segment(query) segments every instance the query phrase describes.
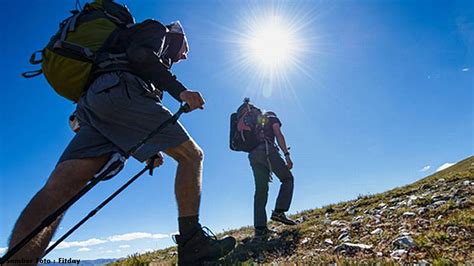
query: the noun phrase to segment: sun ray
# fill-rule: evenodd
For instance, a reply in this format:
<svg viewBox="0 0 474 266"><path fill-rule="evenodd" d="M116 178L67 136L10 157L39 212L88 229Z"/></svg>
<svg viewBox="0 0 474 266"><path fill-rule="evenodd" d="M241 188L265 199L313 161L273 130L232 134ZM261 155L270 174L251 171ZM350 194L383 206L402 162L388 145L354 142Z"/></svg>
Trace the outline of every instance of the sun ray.
<svg viewBox="0 0 474 266"><path fill-rule="evenodd" d="M245 72L253 72L250 82L255 86L260 86L260 92L265 97L271 97L275 89L286 87L290 84L289 80L291 74L296 71L311 78L309 72L302 63L303 57L309 55L304 53L311 52L310 45L306 41L308 34L303 32L311 22L308 14L304 14L299 9L290 14L286 13L282 5L274 5L269 7L256 7L250 8L248 13L240 20L242 23L242 31L246 34L240 34L230 42L238 45L239 53L236 59L240 68L247 69Z"/></svg>
<svg viewBox="0 0 474 266"><path fill-rule="evenodd" d="M299 2L277 1L242 1L247 5L237 12L234 25L211 22L216 34L207 37L224 43L228 50L225 66L219 75L228 76L233 79L238 78L243 96L257 100L261 98L279 98L293 101L301 107L301 93L311 92L314 84L314 79L318 79L314 64L310 64L318 54L323 53L320 49L324 43L324 36L319 34L316 20L321 17L316 0L310 5ZM299 84L308 84L309 86L295 88L295 82Z"/></svg>

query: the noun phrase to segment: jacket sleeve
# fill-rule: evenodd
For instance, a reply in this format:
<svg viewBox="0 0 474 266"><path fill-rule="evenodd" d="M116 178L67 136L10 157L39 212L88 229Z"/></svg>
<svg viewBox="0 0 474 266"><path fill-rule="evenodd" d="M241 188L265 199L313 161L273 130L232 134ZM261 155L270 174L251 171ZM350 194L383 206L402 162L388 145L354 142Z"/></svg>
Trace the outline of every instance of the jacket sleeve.
<svg viewBox="0 0 474 266"><path fill-rule="evenodd" d="M157 53L158 49L155 47L150 46L145 43L133 42L127 49L126 53L131 66L141 77L150 81L164 91L166 91L174 98L181 103L181 100L179 97L180 93L188 89L177 79L176 76L172 74L168 67L161 61Z"/></svg>

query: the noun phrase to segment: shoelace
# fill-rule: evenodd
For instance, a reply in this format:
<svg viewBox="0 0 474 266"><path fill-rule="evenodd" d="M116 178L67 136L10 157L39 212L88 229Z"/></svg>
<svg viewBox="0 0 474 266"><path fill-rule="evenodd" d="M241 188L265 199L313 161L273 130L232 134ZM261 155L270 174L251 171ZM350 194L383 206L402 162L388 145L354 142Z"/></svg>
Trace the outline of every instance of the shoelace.
<svg viewBox="0 0 474 266"><path fill-rule="evenodd" d="M214 240L217 240L217 238L215 234L207 227L206 226L202 226L201 229L204 235L205 236ZM173 236L172 234L172 239L175 244L177 244L177 240L176 237L180 235L178 234L174 234ZM198 230L196 233L199 232Z"/></svg>
<svg viewBox="0 0 474 266"><path fill-rule="evenodd" d="M208 237L214 240L217 240L217 237L216 236L208 227L204 226L202 227L202 231L206 237Z"/></svg>

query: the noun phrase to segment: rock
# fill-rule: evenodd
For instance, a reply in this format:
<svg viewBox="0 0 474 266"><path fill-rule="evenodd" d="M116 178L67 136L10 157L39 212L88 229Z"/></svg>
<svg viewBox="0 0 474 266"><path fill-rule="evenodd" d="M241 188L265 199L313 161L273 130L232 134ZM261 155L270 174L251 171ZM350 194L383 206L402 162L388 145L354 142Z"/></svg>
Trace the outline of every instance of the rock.
<svg viewBox="0 0 474 266"><path fill-rule="evenodd" d="M400 206L407 205L407 203L404 199L403 201L397 203L397 206Z"/></svg>
<svg viewBox="0 0 474 266"><path fill-rule="evenodd" d="M301 242L301 244L305 244L309 242L311 240L309 238L305 237Z"/></svg>
<svg viewBox="0 0 474 266"><path fill-rule="evenodd" d="M383 257L383 253L382 252L378 252L377 251L376 256L381 257Z"/></svg>
<svg viewBox="0 0 474 266"><path fill-rule="evenodd" d="M381 202L378 206L379 208L383 208L387 206L387 204L382 202L382 204Z"/></svg>
<svg viewBox="0 0 474 266"><path fill-rule="evenodd" d="M400 230L400 236L410 236L411 234L407 229L403 228L401 229Z"/></svg>
<svg viewBox="0 0 474 266"><path fill-rule="evenodd" d="M469 206L469 200L468 202L467 198L461 198L457 200L456 201L456 207L461 208L465 208Z"/></svg>
<svg viewBox="0 0 474 266"><path fill-rule="evenodd" d="M336 221L332 221L330 224L330 225L339 227L342 226L346 226L349 224L345 221L344 221L334 220Z"/></svg>
<svg viewBox="0 0 474 266"><path fill-rule="evenodd" d="M346 232L343 232L339 235L338 240L339 240L343 242L351 241L350 240L350 236L349 232L345 231Z"/></svg>
<svg viewBox="0 0 474 266"><path fill-rule="evenodd" d="M439 215L437 218L437 220L441 220L443 217L443 215Z"/></svg>
<svg viewBox="0 0 474 266"><path fill-rule="evenodd" d="M452 237L456 236L457 232L459 231L459 227L455 226L449 226L447 229L447 234L450 236L454 236Z"/></svg>
<svg viewBox="0 0 474 266"><path fill-rule="evenodd" d="M434 208L440 207L440 206L445 204L447 202L444 200L440 200L435 202L431 205L435 207Z"/></svg>
<svg viewBox="0 0 474 266"><path fill-rule="evenodd" d="M378 228L374 230L370 233L373 235L378 235L383 233L383 230L380 228Z"/></svg>
<svg viewBox="0 0 474 266"><path fill-rule="evenodd" d="M472 183L468 180L464 180L466 181L463 181L463 184L464 186L468 186Z"/></svg>
<svg viewBox="0 0 474 266"><path fill-rule="evenodd" d="M413 195L411 195L408 197L407 206L413 206L415 201L418 199L420 199L424 197Z"/></svg>
<svg viewBox="0 0 474 266"><path fill-rule="evenodd" d="M417 215L413 212L405 212L402 214L403 218L411 218L416 216Z"/></svg>
<svg viewBox="0 0 474 266"><path fill-rule="evenodd" d="M417 265L422 266L427 266L431 265L429 262L423 259L417 263L419 264Z"/></svg>
<svg viewBox="0 0 474 266"><path fill-rule="evenodd" d="M443 178L441 178L436 181L440 183L447 181Z"/></svg>
<svg viewBox="0 0 474 266"><path fill-rule="evenodd" d="M397 198L393 198L388 202L393 203L397 202L401 199Z"/></svg>
<svg viewBox="0 0 474 266"><path fill-rule="evenodd" d="M324 242L324 244L329 245L333 245L333 241L332 240L328 238L329 239L325 239Z"/></svg>
<svg viewBox="0 0 474 266"><path fill-rule="evenodd" d="M419 188L422 190L426 190L432 187L430 184L424 184Z"/></svg>
<svg viewBox="0 0 474 266"><path fill-rule="evenodd" d="M299 224L304 222L308 220L309 219L308 216L304 215L303 216L297 219L296 220L297 223Z"/></svg>
<svg viewBox="0 0 474 266"><path fill-rule="evenodd" d="M418 218L417 217L416 222L419 226L426 226L430 225L430 222L427 220L422 218Z"/></svg>
<svg viewBox="0 0 474 266"><path fill-rule="evenodd" d="M396 248L400 249L407 248L405 249L410 249L416 246L415 242L414 241L411 236L407 235L403 235L405 236L401 236L395 239L392 243Z"/></svg>
<svg viewBox="0 0 474 266"><path fill-rule="evenodd" d="M345 212L351 215L355 214L356 210L356 208L352 206L348 206L350 207L346 208Z"/></svg>
<svg viewBox="0 0 474 266"><path fill-rule="evenodd" d="M361 224L362 225L361 221L353 221L355 222L351 222L351 227L355 229L360 228Z"/></svg>
<svg viewBox="0 0 474 266"><path fill-rule="evenodd" d="M366 251L371 251L372 249L372 245L359 244L349 243L344 243L339 245L335 248L335 252L338 253L344 253L348 255L353 255L359 252Z"/></svg>
<svg viewBox="0 0 474 266"><path fill-rule="evenodd" d="M403 249L399 249L394 251L389 255L393 258L398 259L400 259L403 255L407 254L407 251Z"/></svg>
<svg viewBox="0 0 474 266"><path fill-rule="evenodd" d="M438 195L434 195L431 197L431 201L433 202L440 201L444 200L445 201L449 200L451 198L447 195L439 194Z"/></svg>
<svg viewBox="0 0 474 266"><path fill-rule="evenodd" d="M452 187L451 192L448 197L451 198L458 198L461 194L462 196L462 191L458 189L454 188L453 189Z"/></svg>
<svg viewBox="0 0 474 266"><path fill-rule="evenodd" d="M354 221L358 221L363 219L365 217L360 215L358 216L357 216L354 218L353 219Z"/></svg>
<svg viewBox="0 0 474 266"><path fill-rule="evenodd" d="M421 215L427 212L428 209L424 207L421 207L417 209L417 213L420 215Z"/></svg>
<svg viewBox="0 0 474 266"><path fill-rule="evenodd" d="M375 224L379 224L380 223L380 219L375 216L370 216L371 220L372 218Z"/></svg>
<svg viewBox="0 0 474 266"><path fill-rule="evenodd" d="M348 227L344 227L339 230L341 233L344 232L350 232L350 228Z"/></svg>

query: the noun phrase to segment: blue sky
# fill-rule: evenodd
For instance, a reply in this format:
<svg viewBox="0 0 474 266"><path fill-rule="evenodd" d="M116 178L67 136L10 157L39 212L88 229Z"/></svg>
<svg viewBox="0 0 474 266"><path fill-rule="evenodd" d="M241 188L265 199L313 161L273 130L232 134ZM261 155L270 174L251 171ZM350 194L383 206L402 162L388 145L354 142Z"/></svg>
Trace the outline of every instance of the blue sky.
<svg viewBox="0 0 474 266"><path fill-rule="evenodd" d="M201 91L206 100L206 109L182 116L182 122L205 152L201 221L216 232L252 224L253 180L246 154L231 152L228 148L228 117L247 95L261 108L275 111L281 119L294 162L295 192L291 213L354 198L358 195L380 192L409 183L434 172L442 165L455 162L474 154L473 100L474 76L474 4L470 1L363 1L183 1L127 1L138 22L152 17L164 22L180 20L185 28L191 48L188 60L175 66L173 71L188 88ZM73 135L66 120L75 106L54 93L43 77L27 80L20 77L21 72L29 70L28 59L32 52L43 47L56 30L59 22L74 5L74 1L36 1L8 1L3 4L0 19L2 23L2 84L0 110L2 124L0 139L0 253L6 247L9 234L18 215L29 200L43 185L61 153ZM50 257L70 257L84 259L121 257L133 253L173 245L169 235L177 231L177 214L173 188L175 162L166 157L165 165L156 171L154 176L144 176L68 239L66 244L52 253ZM269 13L284 19L296 40L303 44L294 56L300 62L281 69L276 76L262 75L259 63L241 59L245 44L241 40L260 26L253 24L255 16L264 24ZM100 185L69 210L59 230L64 232L143 166L131 160L119 176ZM273 207L278 185L276 181L271 186L268 211ZM164 103L175 111L177 104L168 96Z"/></svg>

